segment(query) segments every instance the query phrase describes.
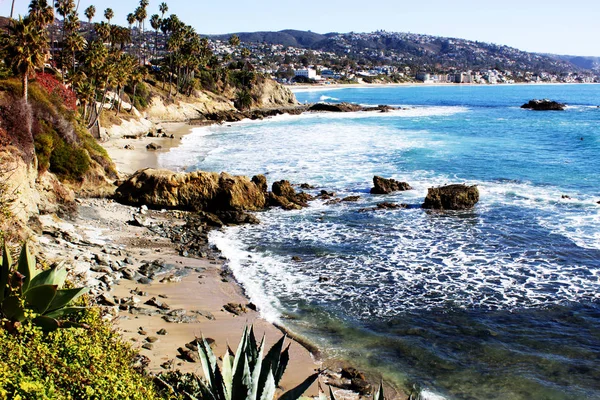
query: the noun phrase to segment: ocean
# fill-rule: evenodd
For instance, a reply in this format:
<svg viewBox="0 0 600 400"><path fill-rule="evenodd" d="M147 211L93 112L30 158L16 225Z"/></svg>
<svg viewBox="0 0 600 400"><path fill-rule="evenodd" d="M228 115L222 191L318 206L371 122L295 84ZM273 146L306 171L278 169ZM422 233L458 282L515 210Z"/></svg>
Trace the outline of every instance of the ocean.
<svg viewBox="0 0 600 400"><path fill-rule="evenodd" d="M317 113L198 128L183 139L181 146L160 155L160 166L181 170L225 171L242 175L266 174L269 184L281 179L314 185L313 195L321 190L334 191L339 196L360 195L358 202L329 205L319 199L301 211L272 210L257 214L261 225L234 227L212 233L210 239L228 259L228 266L267 320L278 321L317 344L327 356L351 360L359 367L381 373L385 379L407 388L415 385L450 399L600 399L600 135L600 85L517 85L513 86L436 86L323 89L296 91L299 102L352 102L367 105L389 104L403 109L387 113ZM429 212L420 208L429 187L452 183L478 184L481 199L472 211ZM414 190L386 195L369 195L374 174L408 182ZM538 112L518 108L532 98L549 98L569 105L564 112ZM358 212L384 201L410 204L408 209Z"/></svg>

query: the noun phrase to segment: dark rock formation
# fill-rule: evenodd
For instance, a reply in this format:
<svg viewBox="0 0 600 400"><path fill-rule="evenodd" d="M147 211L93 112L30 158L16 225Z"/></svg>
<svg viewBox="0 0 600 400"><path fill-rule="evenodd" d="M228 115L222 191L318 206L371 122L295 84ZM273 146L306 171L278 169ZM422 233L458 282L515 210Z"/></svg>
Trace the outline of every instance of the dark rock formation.
<svg viewBox="0 0 600 400"><path fill-rule="evenodd" d="M219 210L226 211L263 210L266 204L264 191L246 177L242 176L234 176L224 173L219 174L199 171L188 173L176 173L166 170L148 169L138 171L118 187L114 198L121 203L133 205L146 205L152 208L165 208L198 211L203 210L213 212Z"/></svg>
<svg viewBox="0 0 600 400"><path fill-rule="evenodd" d="M316 103L309 107L308 111L316 111L337 112L346 112L361 111L365 108L356 104L347 103L343 102L338 104L324 103Z"/></svg>
<svg viewBox="0 0 600 400"><path fill-rule="evenodd" d="M411 190L412 188L408 183L404 182L400 182L393 179L388 179L378 176L374 176L373 181L374 187L370 191L371 194L388 194L397 191L402 191Z"/></svg>
<svg viewBox="0 0 600 400"><path fill-rule="evenodd" d="M268 190L268 186L266 177L264 175L260 174L252 177L252 181L262 192L266 194Z"/></svg>
<svg viewBox="0 0 600 400"><path fill-rule="evenodd" d="M281 207L288 210L295 209L300 209L308 206L308 202L315 198L309 194L303 192L297 193L290 183L285 180L273 182L272 191L268 196L269 205L276 207Z"/></svg>
<svg viewBox="0 0 600 400"><path fill-rule="evenodd" d="M446 186L428 189L428 193L422 206L422 207L426 209L453 210L459 210L472 208L479 201L479 192L476 185L470 186L462 184L454 184Z"/></svg>
<svg viewBox="0 0 600 400"><path fill-rule="evenodd" d="M153 142L150 142L146 147L146 149L150 151L154 151L158 150L162 148L162 146L157 144Z"/></svg>
<svg viewBox="0 0 600 400"><path fill-rule="evenodd" d="M567 105L546 99L539 100L535 99L530 101L527 103L522 105L521 108L534 110L539 111L546 111L550 110L561 111L565 109L566 106Z"/></svg>

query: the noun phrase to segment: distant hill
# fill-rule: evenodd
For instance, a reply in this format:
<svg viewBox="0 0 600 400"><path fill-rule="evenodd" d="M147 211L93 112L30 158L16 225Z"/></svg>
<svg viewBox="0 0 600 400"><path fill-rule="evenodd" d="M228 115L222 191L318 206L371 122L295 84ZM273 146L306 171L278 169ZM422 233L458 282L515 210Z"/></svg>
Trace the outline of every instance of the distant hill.
<svg viewBox="0 0 600 400"><path fill-rule="evenodd" d="M591 70L600 71L600 57L584 56L559 55L554 55L550 54L548 56L561 60L569 62L573 64L582 68Z"/></svg>
<svg viewBox="0 0 600 400"><path fill-rule="evenodd" d="M525 71L543 71L559 74L590 70L597 66L598 60L586 57L553 56L526 52L506 46L462 39L408 33L380 31L368 33L334 33L320 34L308 31L290 30L283 30L278 32L267 31L261 32L242 32L236 33L244 43L255 44L280 45L334 53L342 57L347 57L357 60L379 63L396 63L422 67L426 69L464 69L480 70L491 69ZM211 39L228 40L231 34L224 35L208 35Z"/></svg>
<svg viewBox="0 0 600 400"><path fill-rule="evenodd" d="M269 31L255 32L242 32L234 33L240 38L241 42L252 43L279 44L285 46L304 48L311 48L316 43L327 39L326 35L319 34L308 31L287 30L276 32ZM225 41L229 39L233 33L229 34L217 35L205 35L212 39Z"/></svg>

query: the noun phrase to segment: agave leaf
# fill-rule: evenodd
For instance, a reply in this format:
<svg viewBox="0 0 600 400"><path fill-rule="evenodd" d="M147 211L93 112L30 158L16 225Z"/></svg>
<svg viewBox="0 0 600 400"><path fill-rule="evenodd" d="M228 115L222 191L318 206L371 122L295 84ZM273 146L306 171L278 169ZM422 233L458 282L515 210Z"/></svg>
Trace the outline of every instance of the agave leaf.
<svg viewBox="0 0 600 400"><path fill-rule="evenodd" d="M249 330L247 343L248 349L247 353L249 360L249 366L251 370L253 370L257 360L258 354L258 348L256 339L254 333L253 325L251 325Z"/></svg>
<svg viewBox="0 0 600 400"><path fill-rule="evenodd" d="M336 400L336 399L332 390L331 386L329 386L329 390L330 398L332 400Z"/></svg>
<svg viewBox="0 0 600 400"><path fill-rule="evenodd" d="M269 368L267 378L262 391L262 394L259 400L271 400L274 398L276 387L274 378L271 370Z"/></svg>
<svg viewBox="0 0 600 400"><path fill-rule="evenodd" d="M232 387L232 391L231 400L246 400L249 395L249 387L248 383L249 379L249 371L248 360L244 350L239 357L240 358L237 367L234 371ZM237 353L235 357L238 357Z"/></svg>
<svg viewBox="0 0 600 400"><path fill-rule="evenodd" d="M30 283L30 287L42 285L57 285L59 288L63 286L67 275L67 270L64 268L60 268L54 267L47 270L42 271L33 278Z"/></svg>
<svg viewBox="0 0 600 400"><path fill-rule="evenodd" d="M26 306L31 309L35 312L39 314L43 314L47 311L49 307L56 295L58 287L55 285L42 285L40 286L33 287L24 293L24 298L26 302Z"/></svg>
<svg viewBox="0 0 600 400"><path fill-rule="evenodd" d="M7 290L7 286L9 281L10 269L12 265L12 259L8 248L5 241L3 247L3 255L0 261L0 303L4 300Z"/></svg>
<svg viewBox="0 0 600 400"><path fill-rule="evenodd" d="M296 400L315 382L319 375L319 373L315 373L307 378L301 384L283 394L278 400Z"/></svg>
<svg viewBox="0 0 600 400"><path fill-rule="evenodd" d="M33 323L37 326L41 327L44 331L48 332L53 331L61 327L60 323L56 319L47 317L45 316L39 316L34 319L33 318Z"/></svg>
<svg viewBox="0 0 600 400"><path fill-rule="evenodd" d="M259 379L261 371L262 363L262 359L264 351L265 343L265 339L263 335L260 345L256 358L256 361L251 372L252 376L251 377L251 384L252 382L251 389L250 400L255 400L259 399L258 395L258 391Z"/></svg>
<svg viewBox="0 0 600 400"><path fill-rule="evenodd" d="M85 287L84 288L64 289L57 291L55 296L48 308L48 311L53 311L64 307L68 304L73 300L89 291L89 288Z"/></svg>
<svg viewBox="0 0 600 400"><path fill-rule="evenodd" d="M235 374L238 370L238 366L242 357L242 355L245 351L247 339L247 334L248 330L247 325L244 329L242 337L240 340L236 353L234 355L234 359L232 369L234 372L234 377L235 379Z"/></svg>
<svg viewBox="0 0 600 400"><path fill-rule="evenodd" d="M203 335L201 341L197 341L198 353L200 357L201 362L205 378L207 381L210 387L214 387L214 382L212 382L211 377L211 373L212 365L210 361L210 357L209 353L212 353L210 346L205 346L205 341Z"/></svg>
<svg viewBox="0 0 600 400"><path fill-rule="evenodd" d="M384 395L383 383L381 380L379 388L375 394L373 400L385 400Z"/></svg>
<svg viewBox="0 0 600 400"><path fill-rule="evenodd" d="M279 364L276 372L274 373L274 377L276 381L276 384L279 385L279 383L287 367L287 365L289 361L289 351L290 345L288 345L285 350L281 353Z"/></svg>
<svg viewBox="0 0 600 400"><path fill-rule="evenodd" d="M264 358L262 362L262 366L260 375L259 380L259 390L257 395L260 399L262 396L262 391L268 377L269 370L275 376L279 364L280 356L286 336L285 335L271 347L267 354ZM279 382L275 379L275 385L277 386Z"/></svg>
<svg viewBox="0 0 600 400"><path fill-rule="evenodd" d="M65 307L54 310L46 313L45 316L52 318L59 318L65 315L66 315L86 309L86 307L73 306L71 307Z"/></svg>
<svg viewBox="0 0 600 400"><path fill-rule="evenodd" d="M29 251L27 242L25 242L22 247L18 263L17 271L24 276L23 284L22 289L23 292L27 290L29 286L31 279L37 275L35 257L31 255Z"/></svg>
<svg viewBox="0 0 600 400"><path fill-rule="evenodd" d="M232 366L233 358L228 347L222 360L222 372L225 389L225 396L227 400L231 400L231 393L232 387L233 373Z"/></svg>
<svg viewBox="0 0 600 400"><path fill-rule="evenodd" d="M2 303L2 311L5 317L9 319L9 320L22 322L25 318L25 311L22 304L22 300L17 296L12 296L6 297Z"/></svg>

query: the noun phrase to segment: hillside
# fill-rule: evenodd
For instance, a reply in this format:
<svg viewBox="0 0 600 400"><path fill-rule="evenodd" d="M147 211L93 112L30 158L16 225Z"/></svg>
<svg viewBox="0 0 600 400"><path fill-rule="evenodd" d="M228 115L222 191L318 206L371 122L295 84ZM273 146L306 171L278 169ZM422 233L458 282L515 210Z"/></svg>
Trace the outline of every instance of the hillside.
<svg viewBox="0 0 600 400"><path fill-rule="evenodd" d="M323 34L294 30L285 30L277 32L241 32L237 34L242 42L251 45L279 45L314 51L331 53L339 57L347 57L360 63L389 64L415 66L426 70L463 69L479 70L486 69L544 72L559 74L580 72L592 68L592 63L582 63L577 58L555 57L522 51L511 47L469 40L418 34L380 31L369 33L331 33ZM208 36L212 40L227 40L232 34Z"/></svg>
<svg viewBox="0 0 600 400"><path fill-rule="evenodd" d="M553 55L549 54L548 56L556 59L569 62L579 67L584 69L591 70L600 71L600 57L583 56L561 55Z"/></svg>

